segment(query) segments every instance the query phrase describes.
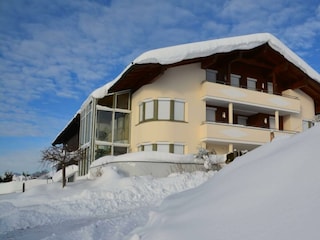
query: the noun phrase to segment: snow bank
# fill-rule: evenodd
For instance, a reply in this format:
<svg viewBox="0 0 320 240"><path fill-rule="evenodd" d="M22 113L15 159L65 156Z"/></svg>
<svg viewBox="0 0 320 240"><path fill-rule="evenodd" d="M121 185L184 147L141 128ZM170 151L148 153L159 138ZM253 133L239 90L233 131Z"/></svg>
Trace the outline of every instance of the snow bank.
<svg viewBox="0 0 320 240"><path fill-rule="evenodd" d="M150 213L148 224L134 232L131 236L130 240L171 239L240 239L253 240L288 239L292 240L309 239L319 239L320 193L319 183L320 179L319 168L320 170L319 152L320 126L316 126L305 132L298 134L286 139L279 139L256 149L238 158L232 163L220 171L206 183L195 189L168 197L158 209Z"/></svg>
<svg viewBox="0 0 320 240"><path fill-rule="evenodd" d="M189 154L191 155L176 154L160 152L153 151L151 152L138 152L125 154L117 156L105 156L98 159L91 164L91 167L93 167L109 163L118 162L154 162L187 163L201 163L195 159L193 155Z"/></svg>
<svg viewBox="0 0 320 240"><path fill-rule="evenodd" d="M166 178L139 177L125 178L118 174L116 170L109 167L104 167L102 176L94 180L83 180L68 184L63 190L60 183L55 183L39 186L23 193L0 195L0 239L48 239L52 240L75 239L106 239L121 240L137 226L145 224L148 219L148 213L151 207L159 205L166 196L195 187L206 181L212 176L214 172L200 172L180 174L173 174Z"/></svg>
<svg viewBox="0 0 320 240"><path fill-rule="evenodd" d="M190 172L198 171L219 170L221 167L217 164L223 157L225 161L225 155L214 155L210 157L211 168L206 168L205 163L203 159L197 159L192 155L184 155L160 152L153 151L151 152L142 152L130 153L117 156L107 156L100 158L92 163L90 167L90 177L95 177L101 175L101 166L107 165L113 167L119 171L122 175L127 177L134 176L143 176L150 175L154 177L165 177L173 173Z"/></svg>

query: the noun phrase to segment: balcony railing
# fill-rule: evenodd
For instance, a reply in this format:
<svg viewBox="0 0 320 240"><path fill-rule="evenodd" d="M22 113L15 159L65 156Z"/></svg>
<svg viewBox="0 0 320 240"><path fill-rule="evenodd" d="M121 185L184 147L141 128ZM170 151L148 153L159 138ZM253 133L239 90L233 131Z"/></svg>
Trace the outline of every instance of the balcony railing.
<svg viewBox="0 0 320 240"><path fill-rule="evenodd" d="M217 83L207 82L208 81L202 83L202 93L203 99L210 100L222 101L226 102L237 103L250 106L257 106L263 108L277 110L286 113L300 113L300 103L299 99L294 98L290 97L276 95L258 91L254 91L250 90Z"/></svg>
<svg viewBox="0 0 320 240"><path fill-rule="evenodd" d="M200 130L201 140L204 141L228 142L237 143L244 143L248 144L261 145L271 141L271 132L276 137L283 135L292 135L296 132L288 132L270 129L251 127L241 125L220 123L210 122L205 122L201 125Z"/></svg>

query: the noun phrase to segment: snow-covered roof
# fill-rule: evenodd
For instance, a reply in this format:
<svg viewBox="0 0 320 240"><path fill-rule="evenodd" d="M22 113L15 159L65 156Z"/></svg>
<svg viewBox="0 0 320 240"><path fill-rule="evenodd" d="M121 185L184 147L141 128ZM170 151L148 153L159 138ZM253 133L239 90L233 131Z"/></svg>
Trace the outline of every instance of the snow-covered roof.
<svg viewBox="0 0 320 240"><path fill-rule="evenodd" d="M151 50L144 53L139 56L131 63L112 81L97 89L90 94L89 97L102 98L107 94L109 89L119 80L120 80L131 66L142 64L155 64L168 65L191 59L205 57L218 53L223 53L235 50L248 50L262 45L268 43L271 48L278 52L311 78L320 83L320 74L317 72L302 59L292 51L278 39L270 33L256 33L258 34L253 34L234 37L224 38L206 41L185 44Z"/></svg>
<svg viewBox="0 0 320 240"><path fill-rule="evenodd" d="M286 46L281 41L271 34L267 33L259 33L257 34L253 34L234 37L224 38L213 40L192 43L157 49L146 52L142 54L133 61L133 64L137 64L158 63L163 65L176 63L185 60L202 57L206 57L218 53L229 52L235 50L248 50L264 44L268 43L270 47L281 54L289 61L295 65L312 78L320 83L320 78L319 74L304 61Z"/></svg>

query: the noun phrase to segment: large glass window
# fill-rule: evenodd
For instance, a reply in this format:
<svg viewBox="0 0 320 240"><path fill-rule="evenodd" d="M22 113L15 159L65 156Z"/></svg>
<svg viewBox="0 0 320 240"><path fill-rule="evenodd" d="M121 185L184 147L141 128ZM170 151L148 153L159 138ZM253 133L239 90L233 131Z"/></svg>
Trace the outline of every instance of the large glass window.
<svg viewBox="0 0 320 240"><path fill-rule="evenodd" d="M174 101L174 120L179 121L184 121L184 107L185 103L181 101Z"/></svg>
<svg viewBox="0 0 320 240"><path fill-rule="evenodd" d="M154 118L154 101L152 100L145 102L145 116L144 120L149 120Z"/></svg>
<svg viewBox="0 0 320 240"><path fill-rule="evenodd" d="M127 143L129 142L129 113L116 112L115 114L114 127L114 142Z"/></svg>
<svg viewBox="0 0 320 240"><path fill-rule="evenodd" d="M112 112L110 111L97 110L97 118L96 135L96 139L102 141L112 142Z"/></svg>
<svg viewBox="0 0 320 240"><path fill-rule="evenodd" d="M185 101L181 100L159 99L157 100L147 100L143 102L139 105L139 122L142 122L146 120L165 120L180 121L184 121L185 119Z"/></svg>
<svg viewBox="0 0 320 240"><path fill-rule="evenodd" d="M159 99L158 102L158 119L161 120L170 120L170 99Z"/></svg>
<svg viewBox="0 0 320 240"><path fill-rule="evenodd" d="M92 125L91 127L92 117L92 102L90 102L87 107L84 108L84 110L82 110L80 120L80 144L82 145L89 142L91 138L91 133Z"/></svg>

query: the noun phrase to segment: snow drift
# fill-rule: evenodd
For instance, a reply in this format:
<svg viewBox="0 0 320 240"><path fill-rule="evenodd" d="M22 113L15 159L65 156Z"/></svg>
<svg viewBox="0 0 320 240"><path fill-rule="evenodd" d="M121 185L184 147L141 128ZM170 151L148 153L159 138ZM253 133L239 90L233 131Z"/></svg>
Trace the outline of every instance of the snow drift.
<svg viewBox="0 0 320 240"><path fill-rule="evenodd" d="M233 163L223 169L207 182L199 187L167 198L161 206L150 214L149 221L147 225L133 234L130 240L158 239L182 239L186 240L190 239L240 239L253 240L288 239L292 240L311 239L320 239L319 225L320 215L320 167L319 150L320 126L316 126L306 132L287 138L276 140L236 159Z"/></svg>

